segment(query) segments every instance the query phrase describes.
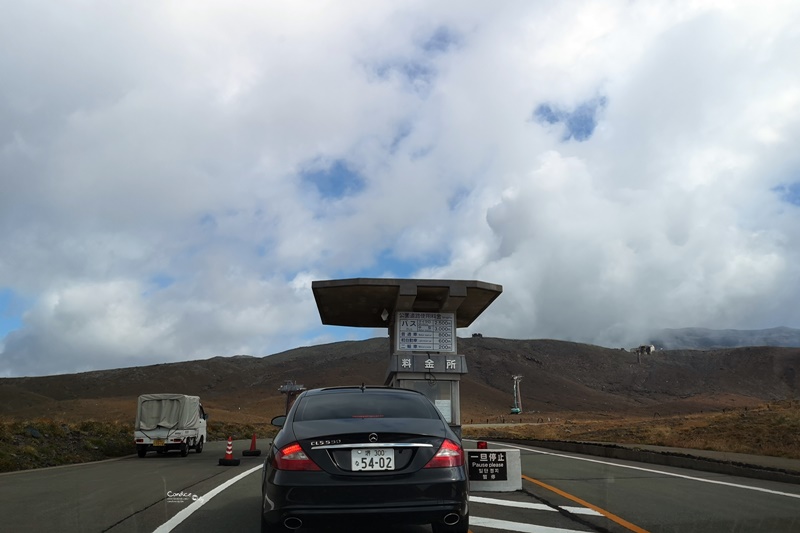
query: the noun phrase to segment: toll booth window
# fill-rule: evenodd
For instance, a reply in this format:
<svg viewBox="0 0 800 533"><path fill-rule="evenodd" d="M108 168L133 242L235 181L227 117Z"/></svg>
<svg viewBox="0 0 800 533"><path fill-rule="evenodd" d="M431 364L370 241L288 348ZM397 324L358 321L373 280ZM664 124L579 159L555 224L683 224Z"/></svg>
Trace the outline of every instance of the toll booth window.
<svg viewBox="0 0 800 533"><path fill-rule="evenodd" d="M448 423L452 423L453 417L452 392L453 382L444 380L439 381L433 380L407 380L405 379L400 382L402 388L414 390L422 393L430 399L442 414Z"/></svg>

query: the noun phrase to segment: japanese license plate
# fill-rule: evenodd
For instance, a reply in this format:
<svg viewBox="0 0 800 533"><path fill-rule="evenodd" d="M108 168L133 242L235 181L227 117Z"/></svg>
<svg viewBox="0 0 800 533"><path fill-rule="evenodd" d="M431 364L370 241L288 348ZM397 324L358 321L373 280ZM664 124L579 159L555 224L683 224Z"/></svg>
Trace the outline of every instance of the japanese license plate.
<svg viewBox="0 0 800 533"><path fill-rule="evenodd" d="M366 448L364 449L355 449L351 451L352 471L386 471L395 470L394 449L390 448Z"/></svg>
<svg viewBox="0 0 800 533"><path fill-rule="evenodd" d="M162 439L154 439L152 445L156 447L161 447L165 445L165 441Z"/></svg>

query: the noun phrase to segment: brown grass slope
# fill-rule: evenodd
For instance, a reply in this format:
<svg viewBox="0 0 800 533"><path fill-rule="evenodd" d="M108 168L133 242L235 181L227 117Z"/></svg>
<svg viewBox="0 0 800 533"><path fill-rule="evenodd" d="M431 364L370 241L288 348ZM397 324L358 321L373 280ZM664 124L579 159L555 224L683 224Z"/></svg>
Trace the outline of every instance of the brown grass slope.
<svg viewBox="0 0 800 533"><path fill-rule="evenodd" d="M688 413L751 405L798 397L800 348L755 347L707 351L663 351L645 356L638 364L636 354L584 344L550 340L513 340L484 337L459 339L459 352L467 356L469 372L462 383L462 408L464 421L505 415L512 402L512 375L522 374L522 402L527 417L539 417L546 413L585 412L640 415ZM286 379L293 379L309 388L350 384L383 384L389 349L387 337L300 348L265 357L239 356L56 376L0 379L0 415L13 419L43 417L68 420L133 420L136 397L141 393L172 392L200 395L212 416L226 421L263 422L283 411L284 398L277 390Z"/></svg>
<svg viewBox="0 0 800 533"><path fill-rule="evenodd" d="M800 348L746 348L710 351L666 351L644 356L639 364L635 354L588 345L548 340L510 340L484 337L459 339L459 351L467 356L469 372L462 381L462 423L547 422L542 424L466 428L466 432L475 431L517 438L580 439L696 447L799 458L800 405L796 369L800 368ZM264 437L275 431L268 420L284 411L285 399L277 390L289 378L310 388L351 384L383 384L389 349L387 337L295 349L263 358L240 356L57 376L0 379L0 472L87 461L132 453L131 435L138 394L154 392L177 392L200 395L209 414L209 439L247 438L255 432ZM512 375L522 374L523 415L511 417L508 413L512 398Z"/></svg>
<svg viewBox="0 0 800 533"><path fill-rule="evenodd" d="M524 411L580 411L639 414L693 412L749 405L797 397L799 384L794 370L800 368L800 348L753 347L707 351L663 351L643 356L638 364L636 354L589 345L547 340L511 340L487 338L475 338L459 343L460 351L468 357L470 372L466 381L483 382L498 390L505 390L509 403L511 391L511 375L520 374L524 376L522 383Z"/></svg>

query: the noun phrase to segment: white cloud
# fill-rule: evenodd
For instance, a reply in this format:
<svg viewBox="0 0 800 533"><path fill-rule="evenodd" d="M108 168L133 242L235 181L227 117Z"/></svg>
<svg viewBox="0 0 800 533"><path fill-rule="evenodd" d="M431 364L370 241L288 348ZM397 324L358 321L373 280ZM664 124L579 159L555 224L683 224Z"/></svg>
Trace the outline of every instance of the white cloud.
<svg viewBox="0 0 800 533"><path fill-rule="evenodd" d="M321 328L309 284L314 279L384 275L419 267L414 276L477 279L504 285L505 292L474 326L487 334L522 338L549 337L625 345L637 342L651 328L693 326L755 328L779 325L799 327L800 209L775 192L800 181L800 156L791 143L800 135L800 74L795 67L800 10L795 2L609 2L572 4L383 2L366 9L357 2L271 3L61 3L58 7L31 2L6 5L0 27L0 64L5 80L0 100L0 283L30 304L21 327L2 340L0 374L50 373L239 353L266 354L306 343L362 334ZM327 198L302 176L340 161L364 180L362 190ZM568 120L537 121L537 105L570 112L600 98L588 121L590 138L564 141Z"/></svg>

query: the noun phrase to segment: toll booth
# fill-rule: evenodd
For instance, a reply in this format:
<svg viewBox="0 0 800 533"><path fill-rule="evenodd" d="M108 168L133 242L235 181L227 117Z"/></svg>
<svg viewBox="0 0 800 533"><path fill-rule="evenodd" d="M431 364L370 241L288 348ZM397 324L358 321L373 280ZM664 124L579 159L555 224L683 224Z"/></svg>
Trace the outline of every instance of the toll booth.
<svg viewBox="0 0 800 533"><path fill-rule="evenodd" d="M453 280L394 279L357 278L340 280L313 281L312 289L323 324L357 327L386 328L389 334L389 358L385 381L387 386L416 390L428 396L459 436L461 432L460 377L467 373L467 362L465 356L458 353L456 328L467 327L502 293L502 286L479 281Z"/></svg>
<svg viewBox="0 0 800 533"><path fill-rule="evenodd" d="M281 393L286 395L285 414L288 414L290 408L298 395L306 390L305 386L301 384L299 386L294 380L286 380L284 384L278 389Z"/></svg>

